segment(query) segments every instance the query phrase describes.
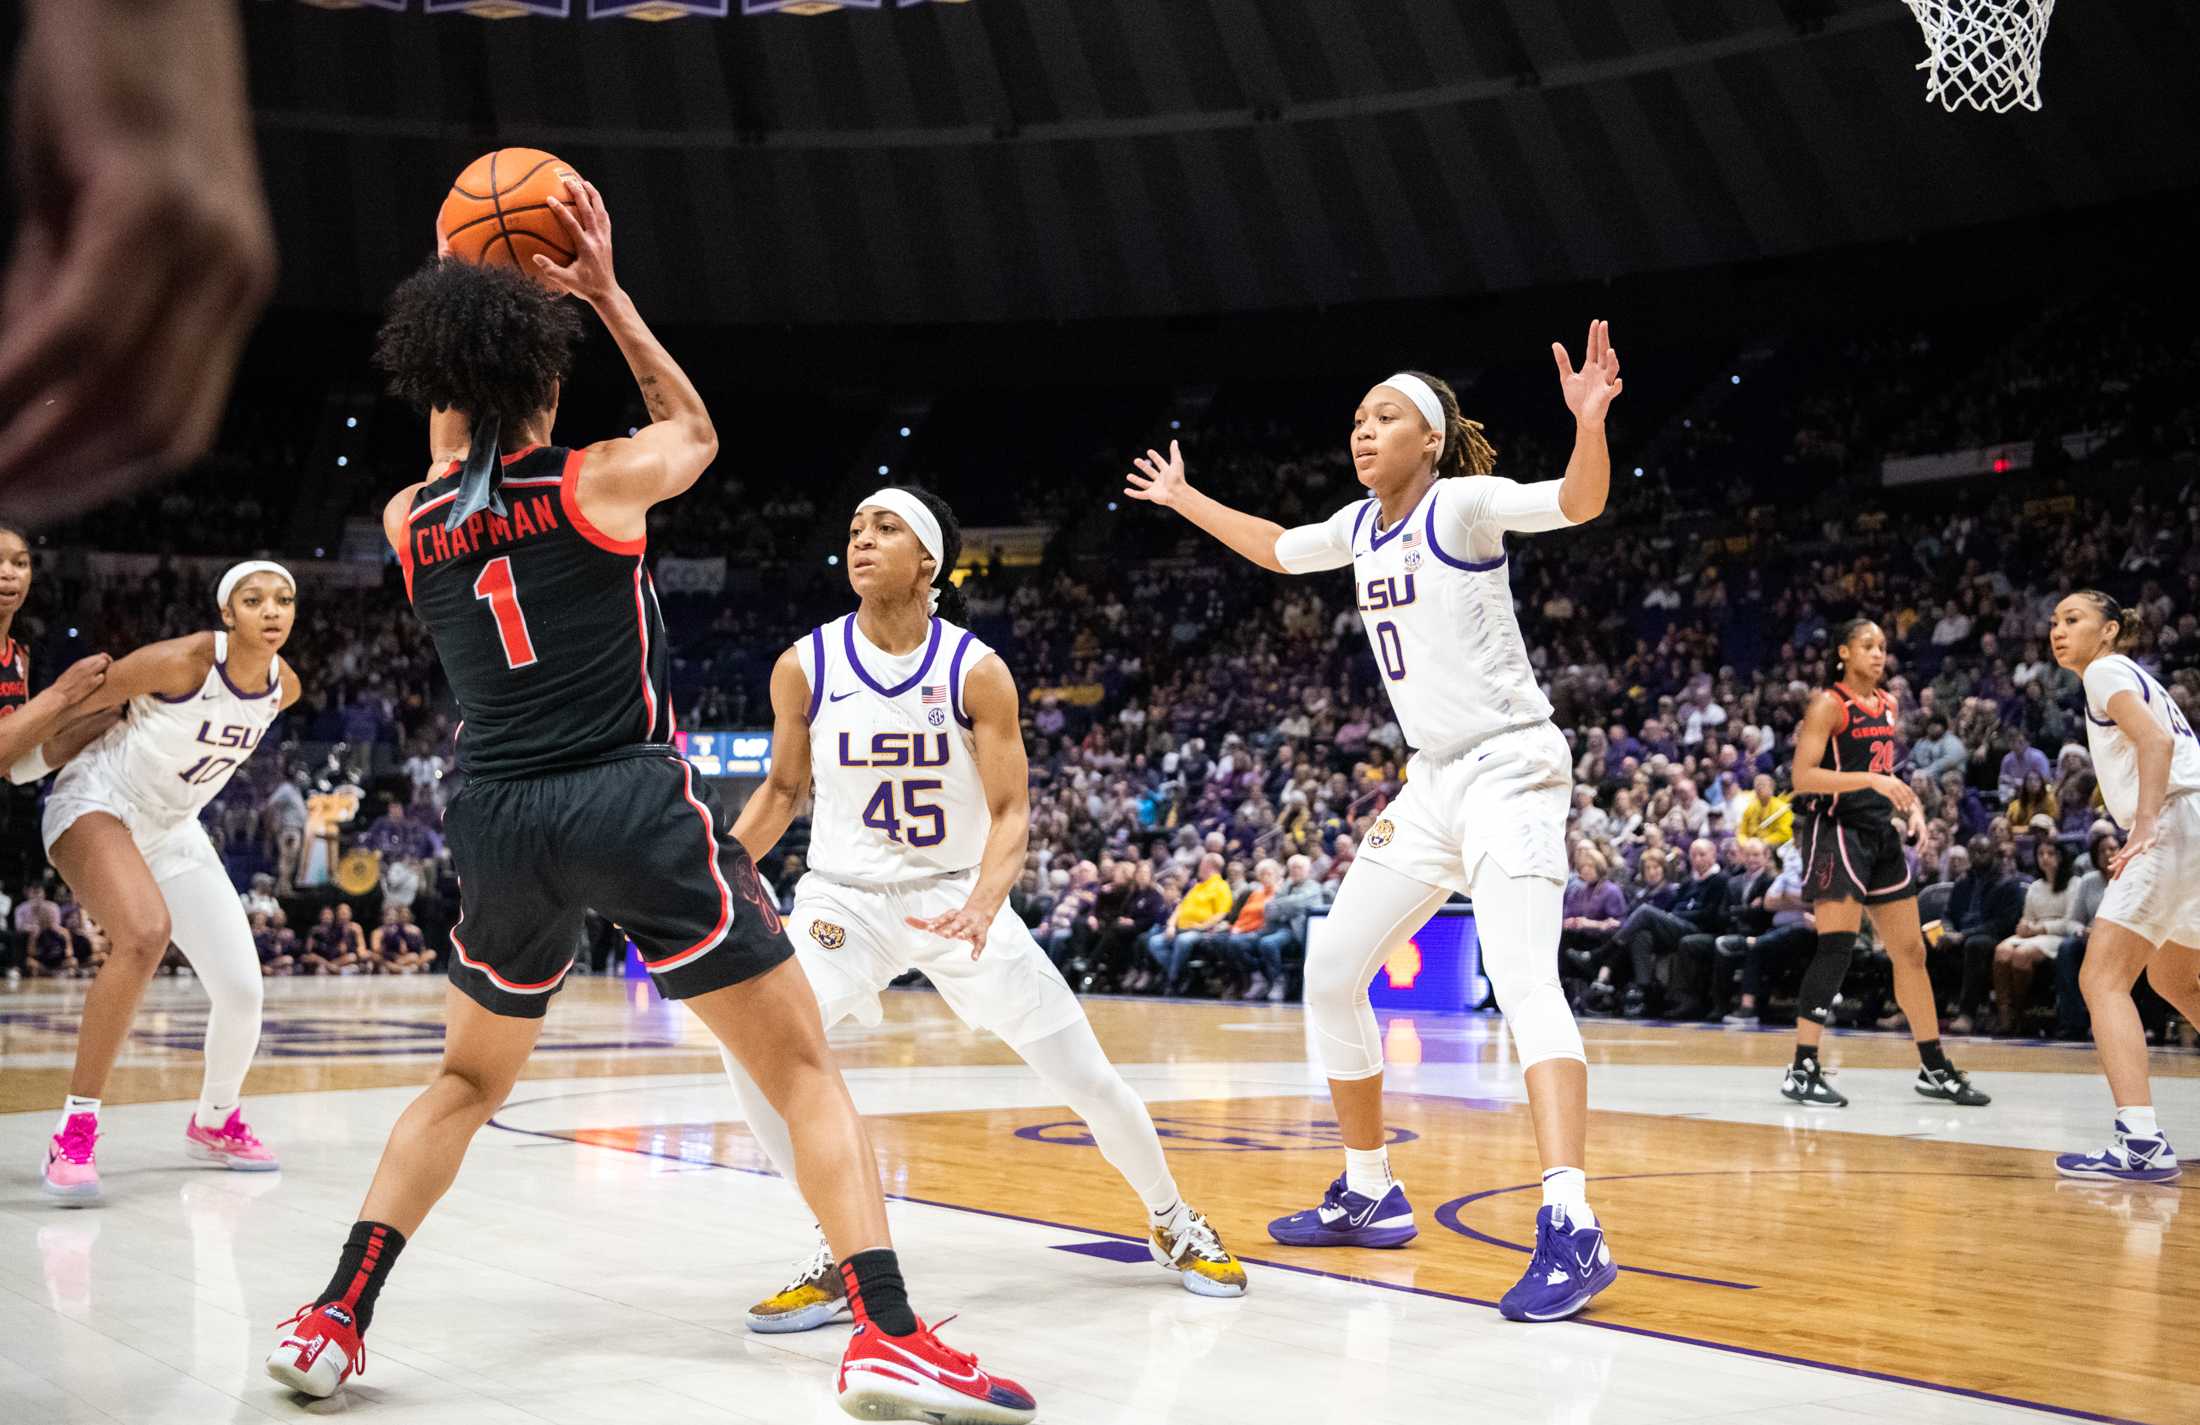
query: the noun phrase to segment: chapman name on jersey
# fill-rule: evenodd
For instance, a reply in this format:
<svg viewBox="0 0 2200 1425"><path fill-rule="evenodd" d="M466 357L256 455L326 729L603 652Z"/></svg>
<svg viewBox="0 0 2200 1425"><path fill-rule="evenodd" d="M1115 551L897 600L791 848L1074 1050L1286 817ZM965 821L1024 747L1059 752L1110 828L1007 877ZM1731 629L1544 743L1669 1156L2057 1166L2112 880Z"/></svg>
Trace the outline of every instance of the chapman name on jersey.
<svg viewBox="0 0 2200 1425"><path fill-rule="evenodd" d="M830 878L884 886L977 867L990 831L990 812L976 761L973 725L964 710L963 688L971 669L992 651L967 630L934 617L924 646L899 658L884 653L863 636L852 613L815 629L795 649L811 689L809 719L815 806L809 866Z"/></svg>
<svg viewBox="0 0 2200 1425"><path fill-rule="evenodd" d="M164 822L179 823L194 818L222 789L238 767L249 757L281 710L282 663L279 657L271 664L266 688L257 691L239 688L227 675L227 633L215 633L215 662L198 690L177 699L153 692L129 700L126 716L64 766L55 785L57 796L82 779L121 788L134 808Z"/></svg>
<svg viewBox="0 0 2200 1425"><path fill-rule="evenodd" d="M2117 693L2128 691L2140 698L2146 714L2173 737L2167 798L2200 792L2200 739L2161 683L2130 658L2119 654L2101 657L2088 666L2083 677L2088 743L2102 796L2111 817L2119 827L2129 829L2136 815L2139 793L2136 747L2108 713L2108 703Z"/></svg>
<svg viewBox="0 0 2200 1425"><path fill-rule="evenodd" d="M1439 478L1412 511L1390 528L1380 528L1380 503L1371 496L1341 510L1324 523L1287 531L1275 547L1279 561L1293 574L1352 566L1359 611L1400 726L1411 746L1440 758L1512 728L1548 721L1553 708L1537 682L1514 612L1503 543L1504 531L1534 532L1570 526L1558 505L1558 480L1524 485L1501 476Z"/></svg>

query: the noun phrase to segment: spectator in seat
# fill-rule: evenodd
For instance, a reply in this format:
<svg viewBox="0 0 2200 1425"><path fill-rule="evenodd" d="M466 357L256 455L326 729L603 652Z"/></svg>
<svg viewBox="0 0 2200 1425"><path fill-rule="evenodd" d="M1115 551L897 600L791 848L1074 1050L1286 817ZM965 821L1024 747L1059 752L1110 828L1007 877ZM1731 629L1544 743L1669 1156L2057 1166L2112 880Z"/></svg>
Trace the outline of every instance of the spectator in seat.
<svg viewBox="0 0 2200 1425"><path fill-rule="evenodd" d="M1628 913L1623 891L1609 876L1609 863L1595 847L1584 844L1574 852L1574 876L1565 888L1562 906L1560 953L1562 977L1580 983L1592 979L1598 953L1603 950Z"/></svg>
<svg viewBox="0 0 2200 1425"><path fill-rule="evenodd" d="M2041 963L2054 958L2067 938L2084 930L2076 914L2077 887L2073 882L2074 858L2054 840L2042 840L2035 851L2039 876L2025 889L2022 912L2014 933L1996 945L1993 967L1994 994L1999 1008L1994 1032L2005 1035L2016 1032L2033 976Z"/></svg>
<svg viewBox="0 0 2200 1425"><path fill-rule="evenodd" d="M1990 837L1974 837L1967 848L1968 872L1954 883L1943 919L1943 935L1934 950L1941 966L1960 966L1961 984L1956 1003L1956 1014L1944 1025L1945 1033L1960 1035L1972 1033L1976 1019L1983 1013L1996 948L2014 932L2023 910L2023 888L2010 869L2008 860ZM1935 986L1945 981L1944 969Z"/></svg>
<svg viewBox="0 0 2200 1425"><path fill-rule="evenodd" d="M1148 951L1162 971L1162 993L1172 995L1179 991L1183 967L1202 939L1227 925L1234 898L1223 875L1225 862L1220 855L1209 851L1200 860L1198 880L1187 890L1166 925L1149 938Z"/></svg>
<svg viewBox="0 0 2200 1425"><path fill-rule="evenodd" d="M2000 763L1997 784L2001 799L2006 804L2013 800L2023 787L2028 776L2036 774L2044 784L2052 774L2052 768L2045 754L2033 746L2021 726L2007 729L2005 745L2007 750Z"/></svg>
<svg viewBox="0 0 2200 1425"><path fill-rule="evenodd" d="M1936 714L1927 719L1925 734L1911 749L1911 763L1913 770L1924 773L1939 781L1950 773L1962 774L1967 767L1968 753L1962 740L1951 731L1945 718Z"/></svg>
<svg viewBox="0 0 2200 1425"><path fill-rule="evenodd" d="M1119 871L1129 871L1128 891L1112 919L1104 914L1092 963L1099 983L1107 987L1133 991L1146 987L1155 972L1137 951L1166 915L1167 907L1162 889L1157 885L1151 861L1119 863Z"/></svg>
<svg viewBox="0 0 2200 1425"><path fill-rule="evenodd" d="M263 910L254 910L247 916L263 977L291 974L296 958L291 952L295 947L295 937L284 931L278 934L271 914Z"/></svg>
<svg viewBox="0 0 2200 1425"><path fill-rule="evenodd" d="M1311 862L1306 855L1294 855L1286 862L1284 884L1267 908L1269 929L1262 937L1264 947L1272 944L1287 973L1270 986L1268 997L1272 1003L1287 999L1287 984L1290 966L1303 966L1307 943L1307 929L1312 911L1326 907L1333 897L1333 888L1311 875Z"/></svg>
<svg viewBox="0 0 2200 1425"><path fill-rule="evenodd" d="M2057 1037L2070 1041L2090 1038L2090 1014L2083 997L2079 977L2084 958L2089 929L2098 912L2109 879L2107 868L2123 839L2112 823L2105 820L2093 824L2087 855L2079 859L2086 867L2076 880L2071 915L2078 928L2065 938L2055 954Z"/></svg>
<svg viewBox="0 0 2200 1425"><path fill-rule="evenodd" d="M1709 839L1699 838L1689 845L1690 878L1678 890L1669 911L1641 904L1623 921L1606 953L1607 963L1624 954L1631 978L1623 999L1622 1012L1628 1018L1642 1018L1660 1007L1663 996L1657 984L1657 966L1677 952L1684 937L1696 934L1718 935L1726 929L1731 886L1719 863L1717 849Z"/></svg>
<svg viewBox="0 0 2200 1425"><path fill-rule="evenodd" d="M1760 1024L1770 976L1783 963L1815 953L1817 937L1815 921L1801 889L1803 868L1799 859L1792 861L1775 876L1754 909L1762 919L1761 927L1721 937L1716 946L1722 955L1738 953L1742 959L1742 986L1737 1010L1724 1018L1726 1024L1751 1027Z"/></svg>
<svg viewBox="0 0 2200 1425"><path fill-rule="evenodd" d="M1740 799L1740 811L1733 821L1737 837L1761 841L1775 856L1793 840L1793 812L1791 799L1779 794L1774 776L1769 773L1758 773L1753 780L1752 790Z"/></svg>
<svg viewBox="0 0 2200 1425"><path fill-rule="evenodd" d="M1730 891L1724 922L1717 930L1694 933L1683 937L1673 969L1675 983L1687 985L1686 1006L1694 1012L1673 1011L1676 1018L1691 1019L1722 1011L1725 1000L1725 977L1717 952L1718 941L1731 938L1733 932L1769 929L1771 915L1764 904L1778 875L1769 849L1756 838L1739 838L1732 844L1736 866L1727 872Z"/></svg>
<svg viewBox="0 0 2200 1425"><path fill-rule="evenodd" d="M2004 813L2012 826L2029 825L2035 817L2045 817L2049 823L2051 832L2059 819L2060 807L2056 794L2048 784L2045 774L2035 771L2025 771L2016 794L2009 798Z"/></svg>
<svg viewBox="0 0 2200 1425"><path fill-rule="evenodd" d="M1240 973L1250 971L1250 980L1239 997L1244 1000L1266 999L1270 986L1283 982L1280 941L1271 949L1266 946L1269 931L1268 908L1281 887L1284 868L1272 859L1263 859L1254 867L1254 882L1238 900L1227 943L1229 958Z"/></svg>

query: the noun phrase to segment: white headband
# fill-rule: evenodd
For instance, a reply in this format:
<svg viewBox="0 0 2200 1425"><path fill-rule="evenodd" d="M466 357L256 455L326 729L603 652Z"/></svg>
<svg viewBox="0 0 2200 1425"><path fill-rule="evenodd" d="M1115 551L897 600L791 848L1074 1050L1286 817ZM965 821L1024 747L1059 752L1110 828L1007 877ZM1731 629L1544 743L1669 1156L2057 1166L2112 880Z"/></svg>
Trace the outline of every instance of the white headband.
<svg viewBox="0 0 2200 1425"><path fill-rule="evenodd" d="M297 586L293 575L282 564L265 560L244 561L230 568L220 580L217 591L217 608L225 608L237 585L252 575L264 572L277 574L295 591Z"/></svg>
<svg viewBox="0 0 2200 1425"><path fill-rule="evenodd" d="M1396 390L1407 396L1423 416L1430 428L1439 434L1440 442L1437 452L1439 459L1448 440L1448 431L1441 401L1431 386L1418 376L1401 372L1387 378L1379 384Z"/></svg>
<svg viewBox="0 0 2200 1425"><path fill-rule="evenodd" d="M907 490L888 486L860 501L858 508L879 508L896 514L908 525L935 564L933 579L935 586L944 572L943 537L938 520L923 502ZM936 586L929 596L929 610L936 613L939 597Z"/></svg>

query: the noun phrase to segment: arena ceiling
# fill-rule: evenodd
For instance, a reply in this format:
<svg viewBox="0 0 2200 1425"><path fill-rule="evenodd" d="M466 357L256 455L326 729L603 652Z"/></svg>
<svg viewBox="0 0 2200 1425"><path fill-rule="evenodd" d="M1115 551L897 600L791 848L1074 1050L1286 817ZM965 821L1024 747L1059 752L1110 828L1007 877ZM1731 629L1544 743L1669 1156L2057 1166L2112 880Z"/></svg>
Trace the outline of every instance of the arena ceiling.
<svg viewBox="0 0 2200 1425"><path fill-rule="evenodd" d="M1949 116L1923 100L1918 29L1898 0L993 0L819 16L641 22L398 15L255 0L249 6L252 81L285 256L283 297L309 306L368 307L426 250L440 190L468 156L501 142L551 148L601 182L615 210L626 280L651 307L714 322L964 322L1270 309L1472 293L1777 256L2071 208L2200 182L2199 18L2189 6L2065 3L2049 37L2042 113Z"/></svg>

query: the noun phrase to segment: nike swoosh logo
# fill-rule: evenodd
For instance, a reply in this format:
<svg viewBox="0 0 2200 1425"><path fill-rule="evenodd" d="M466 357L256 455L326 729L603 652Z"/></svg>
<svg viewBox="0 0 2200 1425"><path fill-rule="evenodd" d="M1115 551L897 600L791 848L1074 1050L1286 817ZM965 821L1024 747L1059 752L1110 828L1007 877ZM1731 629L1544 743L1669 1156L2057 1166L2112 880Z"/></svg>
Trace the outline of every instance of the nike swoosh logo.
<svg viewBox="0 0 2200 1425"><path fill-rule="evenodd" d="M223 695L218 692L209 692L202 695L201 700L214 700L218 699Z"/></svg>
<svg viewBox="0 0 2200 1425"><path fill-rule="evenodd" d="M850 697L855 696L855 692L849 692L829 695L828 701L832 703L836 703Z"/></svg>
<svg viewBox="0 0 2200 1425"><path fill-rule="evenodd" d="M963 1374L952 1373L896 1345L889 1339L880 1337L877 1344L904 1358L912 1365L933 1378L949 1382L960 1382L975 1385L981 1378L980 1373L974 1370Z"/></svg>

